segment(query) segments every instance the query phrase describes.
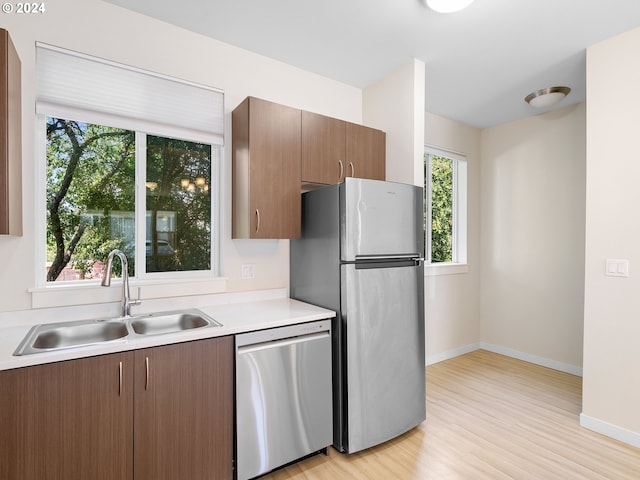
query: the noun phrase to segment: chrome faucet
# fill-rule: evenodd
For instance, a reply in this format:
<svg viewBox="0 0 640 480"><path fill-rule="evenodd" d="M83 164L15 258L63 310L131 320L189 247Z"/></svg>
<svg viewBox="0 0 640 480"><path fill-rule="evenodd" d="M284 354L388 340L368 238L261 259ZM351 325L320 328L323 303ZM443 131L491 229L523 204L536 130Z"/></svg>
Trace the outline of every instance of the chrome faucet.
<svg viewBox="0 0 640 480"><path fill-rule="evenodd" d="M139 298L135 300L131 300L129 286L128 264L127 259L124 253L118 249L114 249L109 253L101 284L102 286L109 287L111 283L111 275L113 259L115 255L120 259L122 266L122 282L121 317L130 317L130 307L133 305L139 305L141 302Z"/></svg>

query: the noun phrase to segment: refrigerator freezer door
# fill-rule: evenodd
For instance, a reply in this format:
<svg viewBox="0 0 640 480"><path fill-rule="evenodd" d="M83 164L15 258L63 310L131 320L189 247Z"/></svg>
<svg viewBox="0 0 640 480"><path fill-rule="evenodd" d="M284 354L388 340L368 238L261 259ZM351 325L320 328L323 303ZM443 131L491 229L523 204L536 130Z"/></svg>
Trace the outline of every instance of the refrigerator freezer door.
<svg viewBox="0 0 640 480"><path fill-rule="evenodd" d="M347 434L345 449L351 453L379 444L405 432L419 424L425 419L425 358L424 341L423 268L422 264L413 267L359 268L354 264L345 264L341 266L342 282L342 314L346 327L346 386L348 401L346 420Z"/></svg>
<svg viewBox="0 0 640 480"><path fill-rule="evenodd" d="M391 255L395 254L424 256L424 239L423 188L399 183L353 178L348 177L340 187L341 261L355 261L357 256Z"/></svg>

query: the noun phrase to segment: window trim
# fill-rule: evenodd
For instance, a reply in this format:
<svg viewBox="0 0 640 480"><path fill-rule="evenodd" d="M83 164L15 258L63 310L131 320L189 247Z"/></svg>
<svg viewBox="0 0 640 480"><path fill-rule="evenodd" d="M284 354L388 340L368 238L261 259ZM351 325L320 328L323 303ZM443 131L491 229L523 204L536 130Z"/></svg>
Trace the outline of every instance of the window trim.
<svg viewBox="0 0 640 480"><path fill-rule="evenodd" d="M43 271L46 264L46 183L46 117L57 117L135 131L138 138L138 132L212 145L210 198L212 203L211 214L211 261L209 270L201 271L140 273L130 281L132 288L143 286L142 298L163 298L226 292L228 278L220 276L222 264L222 232L224 153L224 92L220 89L82 53L36 42L36 50L35 158L33 198L35 207L34 218L34 239L35 261L33 274L36 285L28 290L32 295L32 308L38 308L92 304L118 301L121 289L113 288L100 288L99 280L47 282ZM141 180L146 174L146 168L139 174L144 165L139 162L140 147L136 153L136 242L144 238L146 191ZM63 86L77 85L79 80L90 87L79 96ZM176 98L168 117L166 101L161 102L162 109L154 108L161 99ZM145 259L138 255L136 266ZM119 279L114 279L113 284L121 283ZM142 204L137 200L144 196Z"/></svg>
<svg viewBox="0 0 640 480"><path fill-rule="evenodd" d="M75 112L71 109L48 108L42 112L35 115L36 163L35 174L36 184L34 189L35 203L34 227L35 237L35 286L28 291L32 294L32 308L39 308L76 305L82 305L112 301L114 289L100 288L100 280L91 280L56 282L47 282L43 270L46 259L46 117L55 117L70 118L81 122L96 123L117 128L123 128L105 114L93 114L84 110ZM211 172L211 266L211 270L167 272L151 272L131 277L131 288L144 287L143 298L156 298L225 292L227 278L220 276L220 259L222 239L220 237L221 187L220 183L224 146L205 142L212 145ZM139 156L146 154L146 140L142 147L136 146L136 248L140 238L144 238L144 221L139 220L141 214L145 215L146 199L146 191L139 186L144 183L140 181L146 174L146 156L141 162ZM167 135L136 130L136 142L148 135ZM136 272L141 272L138 264L145 261L139 254L136 259ZM213 153L214 147L219 148L219 159ZM114 279L113 284L118 284L120 279ZM182 138L188 141L197 141L190 138ZM167 288L167 284L172 284L173 288ZM60 113L64 113L68 117L63 117ZM181 138L173 134L172 138ZM138 202L143 196L143 203Z"/></svg>
<svg viewBox="0 0 640 480"><path fill-rule="evenodd" d="M467 177L468 164L465 154L426 144L423 159L426 157L427 166L425 180L425 218L427 227L425 231L425 275L429 276L464 273L468 272L467 241L467 200L468 196L467 191L468 186ZM441 156L454 160L453 173L453 186L452 191L453 199L452 214L453 218L452 247L452 262L443 262L431 263L431 223L430 219L431 205L431 163L430 156Z"/></svg>

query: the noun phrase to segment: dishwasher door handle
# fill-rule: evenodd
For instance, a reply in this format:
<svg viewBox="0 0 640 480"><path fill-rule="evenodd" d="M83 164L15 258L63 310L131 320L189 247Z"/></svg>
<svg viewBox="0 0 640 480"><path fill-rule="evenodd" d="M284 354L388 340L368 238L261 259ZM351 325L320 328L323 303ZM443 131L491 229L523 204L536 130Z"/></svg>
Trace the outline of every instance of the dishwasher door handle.
<svg viewBox="0 0 640 480"><path fill-rule="evenodd" d="M272 340L241 346L237 348L237 353L240 355L263 350L298 344L319 339L322 339L330 336L330 331L323 331L323 332L275 340Z"/></svg>

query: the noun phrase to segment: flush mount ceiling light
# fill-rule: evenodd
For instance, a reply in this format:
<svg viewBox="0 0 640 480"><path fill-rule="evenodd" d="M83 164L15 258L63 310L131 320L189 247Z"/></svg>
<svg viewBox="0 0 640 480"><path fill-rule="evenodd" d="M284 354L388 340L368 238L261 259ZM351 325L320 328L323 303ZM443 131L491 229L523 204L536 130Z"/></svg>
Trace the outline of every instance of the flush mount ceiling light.
<svg viewBox="0 0 640 480"><path fill-rule="evenodd" d="M462 10L471 4L475 0L425 0L428 7L437 12L444 13L450 13Z"/></svg>
<svg viewBox="0 0 640 480"><path fill-rule="evenodd" d="M570 93L571 89L565 86L557 86L553 87L550 87L538 90L531 93L525 97L525 102L536 108L542 108L550 106L559 102L565 98Z"/></svg>

